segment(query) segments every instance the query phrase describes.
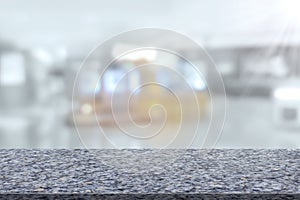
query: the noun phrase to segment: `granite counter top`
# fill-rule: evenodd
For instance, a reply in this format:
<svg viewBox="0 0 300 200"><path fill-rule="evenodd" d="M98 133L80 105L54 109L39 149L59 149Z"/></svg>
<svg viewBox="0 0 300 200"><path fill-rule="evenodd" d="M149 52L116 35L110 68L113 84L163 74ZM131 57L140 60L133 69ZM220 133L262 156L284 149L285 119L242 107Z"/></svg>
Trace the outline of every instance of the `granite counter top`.
<svg viewBox="0 0 300 200"><path fill-rule="evenodd" d="M0 194L16 194L20 193L37 194L61 193L67 194L71 193L98 194L149 194L167 193L178 194L195 194L199 193L210 194L277 194L300 194L300 150L252 150L248 149L240 150L129 150L65 150L61 149L53 150L34 150L12 149L10 150L0 150L1 167L0 182Z"/></svg>

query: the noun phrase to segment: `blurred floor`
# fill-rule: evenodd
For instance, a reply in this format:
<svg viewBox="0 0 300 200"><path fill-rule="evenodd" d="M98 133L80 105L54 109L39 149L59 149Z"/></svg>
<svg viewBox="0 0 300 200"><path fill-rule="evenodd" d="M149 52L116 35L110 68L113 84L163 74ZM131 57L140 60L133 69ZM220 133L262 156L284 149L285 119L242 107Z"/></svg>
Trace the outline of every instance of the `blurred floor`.
<svg viewBox="0 0 300 200"><path fill-rule="evenodd" d="M277 125L272 121L273 115L273 105L270 99L263 98L227 97L227 113L226 120L222 134L215 148L300 148L300 129L295 128L291 129ZM0 117L0 148L84 148L74 127L67 126L63 115L61 115L60 110L57 108L51 112L45 112L48 116L38 117L22 117L19 110L18 117L10 116L4 113ZM80 135L85 142L86 147L91 148L115 148L108 141L105 136L99 133L99 128L95 126L93 127L85 126L87 127L78 127ZM154 147L157 145L137 140L127 139L119 129L113 127L104 129L106 134L117 148L145 148ZM203 130L207 127L208 121L207 116L200 124L198 134L199 134L194 143L191 147L195 148L200 147L203 141ZM178 126L169 126L163 130L163 134L174 134L179 127ZM182 128L187 133L195 131L190 123L185 123ZM127 126L128 130L133 130L133 127ZM170 136L165 138L170 141ZM169 141L162 141L162 144L167 142ZM186 148L186 145L181 146Z"/></svg>
<svg viewBox="0 0 300 200"><path fill-rule="evenodd" d="M238 97L234 98L228 98L227 116L226 121L222 135L216 147L223 148L228 148L300 148L300 129L283 127L276 125L273 121L273 114L274 110L272 102L270 99L258 98L252 98Z"/></svg>

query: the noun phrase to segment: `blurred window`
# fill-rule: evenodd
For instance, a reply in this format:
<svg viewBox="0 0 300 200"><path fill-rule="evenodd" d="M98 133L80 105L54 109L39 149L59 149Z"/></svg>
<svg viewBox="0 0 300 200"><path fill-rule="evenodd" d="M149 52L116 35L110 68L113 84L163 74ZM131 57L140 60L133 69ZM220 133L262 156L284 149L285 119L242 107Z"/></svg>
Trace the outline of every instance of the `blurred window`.
<svg viewBox="0 0 300 200"><path fill-rule="evenodd" d="M13 86L22 85L26 82L26 75L24 57L21 53L15 52L17 53L10 53L2 54L0 58L0 81L1 85L9 86Z"/></svg>

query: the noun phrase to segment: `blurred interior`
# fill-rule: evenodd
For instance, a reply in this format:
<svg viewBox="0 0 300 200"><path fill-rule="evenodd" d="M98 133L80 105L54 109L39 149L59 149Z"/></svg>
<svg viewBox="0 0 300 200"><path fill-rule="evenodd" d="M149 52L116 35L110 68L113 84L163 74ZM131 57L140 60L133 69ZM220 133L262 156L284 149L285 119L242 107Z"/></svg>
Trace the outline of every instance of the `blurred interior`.
<svg viewBox="0 0 300 200"><path fill-rule="evenodd" d="M114 120L110 106L112 94L125 69L149 63L158 56L156 52L146 51L130 55L115 63L106 70L97 86L93 85L100 77L101 58L89 59L87 65L92 66L80 76L76 95L72 96L73 88L77 73L86 57L95 47L111 37L125 31L146 27L151 27L174 30L186 35L203 46L215 64L223 79L226 92L226 117L221 136L214 147L219 148L300 148L300 14L298 10L300 2L291 0L256 0L250 1L226 0L160 1L156 0L141 2L137 0L119 1L98 1L94 0L82 1L43 1L31 0L25 1L5 0L0 3L0 148L114 148L116 145L121 148L146 148L157 147L156 144L141 143L121 136L120 130ZM147 112L153 105L161 104L168 113L166 120L170 125L162 131L162 136L156 142L167 140L177 131L180 120L176 99L164 89L156 86L149 86L134 96L130 109L132 114L130 119L126 114L127 104L118 104L116 111L121 123L134 133L144 135L143 131L135 133L131 119L140 126L146 125L150 122L157 123L149 132L155 132L160 125L162 113L160 109L151 109L151 119ZM197 63L203 67L203 77L198 77L186 61L174 57L166 58L169 65L179 70L196 93L201 115L198 134L191 147L199 148L203 139L201 129L208 126L210 99L205 81L211 81L209 65L200 58ZM187 132L194 129L189 122L194 120L195 113L190 94L184 94L184 90L179 78L169 75L168 68L150 69L137 73L131 73L118 89L118 99L128 99L128 91L138 85L140 80L161 81L174 91L181 91L190 119L181 124ZM193 49L184 44L177 44L178 51L193 55ZM99 126L116 143L112 145L106 136L99 134ZM107 54L113 56L120 46L133 44L116 44L116 48ZM219 106L215 104L217 116ZM89 144L82 144L83 138ZM95 112L99 119L95 121ZM162 42L169 42L166 37Z"/></svg>

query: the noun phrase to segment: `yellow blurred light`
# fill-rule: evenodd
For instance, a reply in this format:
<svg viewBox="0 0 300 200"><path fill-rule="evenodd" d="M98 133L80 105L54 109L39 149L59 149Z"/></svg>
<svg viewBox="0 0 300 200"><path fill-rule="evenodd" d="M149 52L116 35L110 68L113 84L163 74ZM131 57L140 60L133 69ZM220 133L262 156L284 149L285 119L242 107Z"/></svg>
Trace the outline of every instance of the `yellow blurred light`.
<svg viewBox="0 0 300 200"><path fill-rule="evenodd" d="M92 113L93 109L91 105L89 104L83 104L81 107L81 111L82 113L87 115Z"/></svg>

